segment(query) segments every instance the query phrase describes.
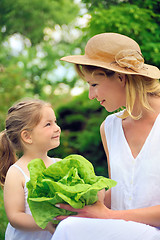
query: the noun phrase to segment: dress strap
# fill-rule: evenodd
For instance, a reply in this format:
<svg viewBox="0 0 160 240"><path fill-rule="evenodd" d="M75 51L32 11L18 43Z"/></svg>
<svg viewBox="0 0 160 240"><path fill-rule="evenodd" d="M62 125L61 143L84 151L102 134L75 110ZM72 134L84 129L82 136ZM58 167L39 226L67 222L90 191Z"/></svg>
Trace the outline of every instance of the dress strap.
<svg viewBox="0 0 160 240"><path fill-rule="evenodd" d="M24 176L26 180L29 180L29 178L21 168L21 166L20 168L17 164L15 164L11 166L14 166L19 169Z"/></svg>
<svg viewBox="0 0 160 240"><path fill-rule="evenodd" d="M53 162L54 163L58 162L57 161L56 159L52 157L51 159Z"/></svg>

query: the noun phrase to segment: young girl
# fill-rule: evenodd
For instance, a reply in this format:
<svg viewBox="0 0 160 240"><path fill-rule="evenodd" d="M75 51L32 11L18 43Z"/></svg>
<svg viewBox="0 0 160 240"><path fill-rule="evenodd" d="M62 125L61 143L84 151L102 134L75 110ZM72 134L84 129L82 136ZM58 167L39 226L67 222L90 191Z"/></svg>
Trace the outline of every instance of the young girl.
<svg viewBox="0 0 160 240"><path fill-rule="evenodd" d="M53 110L50 104L39 100L29 99L31 100L25 100L18 103L11 107L8 111L8 115L6 121L6 129L0 134L0 182L3 187L4 185L4 202L5 208L9 222L6 232L5 239L8 240L49 240L54 232L56 227L50 222L48 224L45 230L44 230L37 226L31 214L27 201L28 192L25 184L29 181L30 177L27 165L32 159L39 158L43 159L46 166L47 167L59 160L57 159L48 157L47 152L51 149L58 147L60 143L60 135L61 131L56 122L56 118ZM22 157L17 161L15 150L23 153Z"/></svg>
<svg viewBox="0 0 160 240"><path fill-rule="evenodd" d="M76 209L64 204L59 204L59 207L79 213L73 217L69 217L60 223L57 228L52 240L56 240L60 239L67 240L129 240L156 240L160 239L160 189L159 185L160 181L160 153L159 149L160 145L160 84L158 80L160 77L160 73L159 69L153 66L145 64L141 52L139 45L129 37L115 33L104 33L92 37L88 42L85 49L85 55L63 57L62 60L76 64L79 75L87 81L89 85L89 99L96 99L107 111L112 112L125 106L125 110L107 117L100 127L102 141L107 156L109 173L111 178L117 181L117 186L106 192L104 203L98 202L91 206L86 206L82 209ZM60 216L56 218L61 220L66 218L66 216Z"/></svg>

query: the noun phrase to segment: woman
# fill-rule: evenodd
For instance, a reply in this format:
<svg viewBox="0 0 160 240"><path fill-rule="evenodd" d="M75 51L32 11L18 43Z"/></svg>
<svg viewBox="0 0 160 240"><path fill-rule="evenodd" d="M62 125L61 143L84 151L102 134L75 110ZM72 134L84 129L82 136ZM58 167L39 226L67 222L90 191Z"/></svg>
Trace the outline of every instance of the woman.
<svg viewBox="0 0 160 240"><path fill-rule="evenodd" d="M76 216L68 218L60 223L52 239L77 240L83 239L108 240L145 240L160 239L160 190L159 186L160 180L160 153L159 149L160 135L160 84L158 80L160 77L160 73L159 69L153 66L145 64L141 52L139 45L132 39L126 36L115 33L102 33L91 38L88 42L85 49L85 55L63 57L62 60L75 64L79 75L87 81L89 85L89 98L98 100L101 105L105 107L107 111L112 112L120 108L125 107L125 109L117 114L112 114L105 119L100 128L101 136L108 162L109 177L117 181L117 186L106 192L104 203L98 202L91 206L86 206L82 209L76 209L64 204L59 204L58 207L77 212ZM57 220L63 220L67 216L58 216Z"/></svg>

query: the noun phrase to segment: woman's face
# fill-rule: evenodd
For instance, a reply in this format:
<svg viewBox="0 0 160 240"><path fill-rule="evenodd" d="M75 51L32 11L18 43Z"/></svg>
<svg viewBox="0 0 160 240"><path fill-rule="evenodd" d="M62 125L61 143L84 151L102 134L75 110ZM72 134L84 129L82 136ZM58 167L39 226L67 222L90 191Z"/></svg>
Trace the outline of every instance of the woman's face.
<svg viewBox="0 0 160 240"><path fill-rule="evenodd" d="M89 97L91 100L96 98L100 103L103 107L105 107L108 112L112 112L123 106L125 106L126 102L125 83L125 74L122 74L116 73L110 77L106 76L104 72L100 70L95 70L94 74L84 71L84 74L85 78L89 85Z"/></svg>

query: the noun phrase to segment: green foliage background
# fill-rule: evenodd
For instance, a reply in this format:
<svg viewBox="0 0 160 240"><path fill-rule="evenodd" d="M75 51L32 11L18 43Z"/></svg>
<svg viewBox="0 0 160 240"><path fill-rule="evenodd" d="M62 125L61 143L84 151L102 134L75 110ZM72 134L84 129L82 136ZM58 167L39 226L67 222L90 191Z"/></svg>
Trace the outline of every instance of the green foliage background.
<svg viewBox="0 0 160 240"><path fill-rule="evenodd" d="M96 100L89 101L85 83L77 77L72 65L59 61L60 58L65 55L84 53L84 48L86 43L89 38L96 34L104 32L117 32L128 36L136 40L139 44L142 50L146 63L153 64L160 68L160 0L126 0L122 1L118 0L82 0L77 3L72 0L47 0L43 1L33 0L1 0L0 3L0 130L5 129L5 118L8 108L16 101L25 97L41 98L52 103L54 109L56 113L58 123L62 129L61 140L61 146L56 149L49 152L50 156L64 157L69 154L76 153L82 155L92 162L95 168L96 174L107 176L107 166L106 159L100 137L99 128L101 123L109 113L103 108L99 104ZM4 234L7 223L3 202L3 193L1 189L0 194L0 239L4 240ZM85 91L80 96L73 97L71 93L75 86L81 86ZM19 39L19 48L16 52L11 48L10 41L13 36ZM84 18L88 20L85 25L80 23Z"/></svg>
<svg viewBox="0 0 160 240"><path fill-rule="evenodd" d="M57 116L58 124L62 127L61 141L61 145L56 149L49 151L52 156L52 152L56 155L61 157L65 157L65 156L73 153L82 155L94 164L96 174L99 175L107 176L107 167L106 158L101 141L100 136L100 131L99 129L102 122L107 116L106 110L100 106L96 100L90 101L88 98L88 92L85 92L79 96L74 97L72 101L59 107L56 112Z"/></svg>
<svg viewBox="0 0 160 240"><path fill-rule="evenodd" d="M6 239L4 237L5 230L7 226L8 221L7 218L4 208L3 199L3 192L1 188L0 190L0 223L1 221L0 228L0 239L2 240Z"/></svg>

